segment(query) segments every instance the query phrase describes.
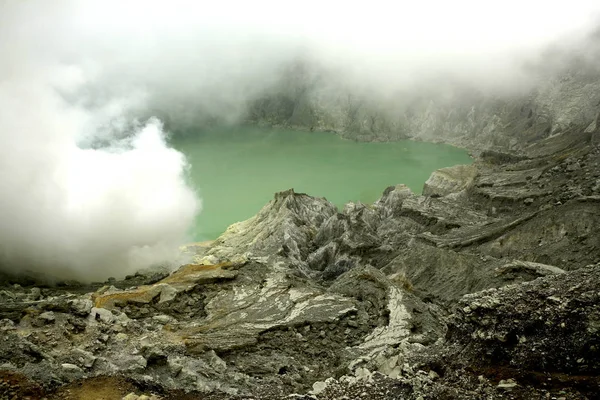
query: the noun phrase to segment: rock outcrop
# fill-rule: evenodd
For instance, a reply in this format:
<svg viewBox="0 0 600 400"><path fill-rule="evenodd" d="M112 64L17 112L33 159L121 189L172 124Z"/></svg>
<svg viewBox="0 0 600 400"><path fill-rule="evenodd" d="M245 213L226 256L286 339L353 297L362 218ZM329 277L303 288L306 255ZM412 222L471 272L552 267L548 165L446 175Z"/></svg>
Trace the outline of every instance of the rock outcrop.
<svg viewBox="0 0 600 400"><path fill-rule="evenodd" d="M475 179L478 170L473 165L458 165L458 166L443 168L433 172L429 179L425 182L422 195L426 196L439 197L448 195L452 193L457 193L470 187Z"/></svg>

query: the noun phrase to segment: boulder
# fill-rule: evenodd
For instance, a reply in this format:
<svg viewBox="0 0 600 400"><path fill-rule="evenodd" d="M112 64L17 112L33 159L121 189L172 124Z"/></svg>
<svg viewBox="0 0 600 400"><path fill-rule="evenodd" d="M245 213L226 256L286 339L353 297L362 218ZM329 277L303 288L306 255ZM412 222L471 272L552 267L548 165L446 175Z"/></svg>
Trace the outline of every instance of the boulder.
<svg viewBox="0 0 600 400"><path fill-rule="evenodd" d="M475 165L459 165L451 167L444 168L434 171L424 185L423 190L423 196L433 196L438 197L445 196L452 193L456 193L466 189L472 184L478 173Z"/></svg>

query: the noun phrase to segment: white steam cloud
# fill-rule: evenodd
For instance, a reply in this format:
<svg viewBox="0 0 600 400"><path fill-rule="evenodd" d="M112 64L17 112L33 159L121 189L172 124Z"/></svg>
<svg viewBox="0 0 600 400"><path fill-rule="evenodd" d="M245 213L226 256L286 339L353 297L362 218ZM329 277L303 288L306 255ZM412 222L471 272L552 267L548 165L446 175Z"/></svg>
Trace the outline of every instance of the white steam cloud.
<svg viewBox="0 0 600 400"><path fill-rule="evenodd" d="M565 45L583 39L597 26L600 4L595 0L575 0L570 2L516 1L493 3L471 0L402 2L377 0L366 2L310 0L293 4L280 1L244 1L54 0L0 0L0 262L6 270L28 269L56 276L95 279L124 274L138 268L172 259L176 247L184 240L201 202L185 183L186 159L167 145L162 123L154 116L193 120L197 113L214 114L235 123L243 114L249 100L276 81L283 65L303 57L329 70L339 70L350 85L365 86L384 94L425 83L430 77L445 74L490 90L518 89L530 82L522 66L535 60L551 44Z"/></svg>
<svg viewBox="0 0 600 400"><path fill-rule="evenodd" d="M6 21L7 14L3 14L0 71L0 182L2 189L0 200L0 259L5 269L42 272L52 278L98 279L123 275L134 270L174 259L178 246L183 242L200 205L194 193L185 183L186 160L182 154L167 147L161 122L154 118L142 123L127 118L128 111L143 101L138 94L125 98L108 98L90 110L77 102L66 101L87 83L84 70L74 63L65 65L35 53L37 36L27 37L16 29L11 31L6 28L25 21ZM88 145L99 139L107 140L111 145L95 149Z"/></svg>

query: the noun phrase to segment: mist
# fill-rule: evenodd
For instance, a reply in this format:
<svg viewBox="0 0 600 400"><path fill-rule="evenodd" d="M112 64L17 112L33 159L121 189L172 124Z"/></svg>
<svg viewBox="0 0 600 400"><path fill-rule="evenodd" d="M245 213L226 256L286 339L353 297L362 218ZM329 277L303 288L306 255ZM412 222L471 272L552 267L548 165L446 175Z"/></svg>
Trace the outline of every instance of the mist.
<svg viewBox="0 0 600 400"><path fill-rule="evenodd" d="M308 1L293 5L274 1L240 2L146 1L0 0L0 189L0 253L4 270L27 270L51 276L89 280L124 275L137 269L173 261L201 207L201 194L186 184L187 162L182 154L169 147L168 137L181 126L189 128L212 121L231 124L243 122L250 102L280 81L287 67L299 62L312 67L311 73L335 76L337 85L367 92L384 100L398 93L443 92L448 82L466 82L476 90L504 96L528 91L548 68L563 68L575 52L593 65L598 53L589 45L598 26L600 6L597 1L571 1L567 7L560 3L507 1L492 6L478 1L437 1L404 3L379 1L361 3Z"/></svg>

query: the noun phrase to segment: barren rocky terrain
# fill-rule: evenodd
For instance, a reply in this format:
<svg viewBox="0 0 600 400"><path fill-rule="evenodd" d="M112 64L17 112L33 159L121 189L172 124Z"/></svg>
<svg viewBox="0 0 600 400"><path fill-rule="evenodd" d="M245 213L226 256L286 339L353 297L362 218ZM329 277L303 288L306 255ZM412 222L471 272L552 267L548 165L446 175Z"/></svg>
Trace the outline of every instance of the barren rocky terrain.
<svg viewBox="0 0 600 400"><path fill-rule="evenodd" d="M0 399L147 399L362 399L595 399L600 391L600 127L598 123L598 78L571 74L537 91L528 108L515 101L490 110L458 134L453 115L444 120L432 111L425 119L439 121L433 131L448 129L438 138L474 149L475 164L437 170L426 183L422 194L415 194L402 184L386 188L375 204L350 203L341 211L326 200L288 190L277 194L254 218L233 225L214 242L189 245L182 250L192 261L175 271L142 272L124 279L91 285L65 281L47 285L29 276L2 275L0 293ZM363 132L347 124L345 132Z"/></svg>

